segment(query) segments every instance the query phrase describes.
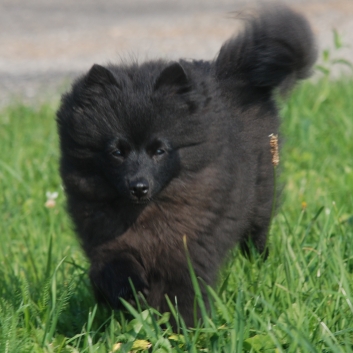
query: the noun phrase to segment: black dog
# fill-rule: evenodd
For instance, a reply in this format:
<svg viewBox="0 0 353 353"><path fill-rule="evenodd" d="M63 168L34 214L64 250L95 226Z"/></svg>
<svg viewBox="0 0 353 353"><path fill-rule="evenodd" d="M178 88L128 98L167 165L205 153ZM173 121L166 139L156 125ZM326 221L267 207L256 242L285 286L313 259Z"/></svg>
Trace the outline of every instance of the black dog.
<svg viewBox="0 0 353 353"><path fill-rule="evenodd" d="M210 62L181 60L177 62L153 61L142 64L100 66L95 64L89 72L74 83L71 92L63 96L57 119L61 145L61 173L68 199L68 208L85 251L91 263L90 276L98 300L107 302L114 308L120 308L120 297L130 299L132 295L129 277L137 290L143 292L148 303L162 311L168 311L165 294L174 302L177 297L178 308L187 325L193 325L194 293L189 273L183 241L185 235L195 274L211 285L215 283L218 270L229 250L237 243L245 247L250 240L260 252L264 251L273 202L274 187L269 135L278 133L279 119L273 96L276 88L290 88L296 80L307 77L317 56L312 33L308 24L302 16L284 7L277 7L261 11L259 15L249 19L242 33L224 43L216 60Z"/></svg>

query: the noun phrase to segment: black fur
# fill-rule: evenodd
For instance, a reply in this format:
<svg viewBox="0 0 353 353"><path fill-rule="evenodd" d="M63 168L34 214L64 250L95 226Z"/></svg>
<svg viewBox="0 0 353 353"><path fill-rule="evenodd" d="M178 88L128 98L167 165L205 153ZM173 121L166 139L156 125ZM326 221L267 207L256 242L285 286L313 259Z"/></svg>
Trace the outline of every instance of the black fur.
<svg viewBox="0 0 353 353"><path fill-rule="evenodd" d="M181 60L177 62L153 61L142 64L100 66L95 64L89 72L74 83L71 91L63 96L57 118L61 150L61 173L68 199L68 208L85 251L91 263L90 276L98 301L106 301L114 308L120 308L120 297L131 299L130 277L137 290L144 293L149 304L164 312L169 310L164 298L167 294L173 303L176 296L179 310L188 325L193 325L194 294L189 274L183 241L185 235L195 273L211 286L217 278L217 273L229 250L237 243L244 246L250 239L260 253L264 251L273 202L274 188L269 139L269 135L278 133L279 124L277 111L273 97L275 89L282 87L289 88L296 80L307 77L316 58L316 52L312 33L306 20L300 15L284 7L273 7L248 20L242 33L224 44L216 60L209 62Z"/></svg>

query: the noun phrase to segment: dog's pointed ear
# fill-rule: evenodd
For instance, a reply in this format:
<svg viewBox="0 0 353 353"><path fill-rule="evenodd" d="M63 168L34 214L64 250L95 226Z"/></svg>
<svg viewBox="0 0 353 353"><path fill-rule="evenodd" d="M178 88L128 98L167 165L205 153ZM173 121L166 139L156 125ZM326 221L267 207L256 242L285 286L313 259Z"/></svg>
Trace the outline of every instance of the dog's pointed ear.
<svg viewBox="0 0 353 353"><path fill-rule="evenodd" d="M112 72L108 69L100 65L96 64L94 64L89 71L85 79L85 82L86 86L90 86L98 84L101 85L112 85L119 86L118 82L117 81Z"/></svg>
<svg viewBox="0 0 353 353"><path fill-rule="evenodd" d="M175 87L178 89L178 93L184 93L190 90L191 87L189 79L184 69L180 63L173 63L165 68L161 73L157 79L154 85L154 89L157 90L163 87Z"/></svg>

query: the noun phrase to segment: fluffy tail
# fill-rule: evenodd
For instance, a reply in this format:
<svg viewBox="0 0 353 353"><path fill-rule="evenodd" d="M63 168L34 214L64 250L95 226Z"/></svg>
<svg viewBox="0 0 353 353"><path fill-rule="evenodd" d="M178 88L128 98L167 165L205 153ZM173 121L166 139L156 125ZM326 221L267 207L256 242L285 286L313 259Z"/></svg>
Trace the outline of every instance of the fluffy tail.
<svg viewBox="0 0 353 353"><path fill-rule="evenodd" d="M317 52L314 37L309 24L303 16L282 5L273 5L267 9L262 8L258 16L247 19L244 30L236 37L229 40L223 45L216 60L216 75L219 80L235 80L240 84L272 90L277 87L288 89L299 79L303 79L309 76L317 57Z"/></svg>

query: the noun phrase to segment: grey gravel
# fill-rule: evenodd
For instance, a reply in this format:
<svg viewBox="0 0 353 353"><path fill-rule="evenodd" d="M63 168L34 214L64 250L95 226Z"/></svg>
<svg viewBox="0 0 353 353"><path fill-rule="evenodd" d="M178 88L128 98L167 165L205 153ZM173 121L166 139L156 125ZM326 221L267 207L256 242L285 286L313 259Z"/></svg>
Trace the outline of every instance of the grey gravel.
<svg viewBox="0 0 353 353"><path fill-rule="evenodd" d="M0 104L4 105L15 99L27 102L35 102L48 99L57 100L61 92L67 88L73 78L89 69L93 63L105 63L160 58L173 59L182 58L213 59L223 42L239 29L240 21L234 19L232 12L255 6L256 1L219 0L215 1L207 0L132 0L128 1L96 0L0 0ZM296 9L307 15L318 38L319 48L332 48L332 31L335 27L342 36L344 43L351 46L343 49L334 54L342 58L353 61L353 0L305 0L282 0Z"/></svg>

